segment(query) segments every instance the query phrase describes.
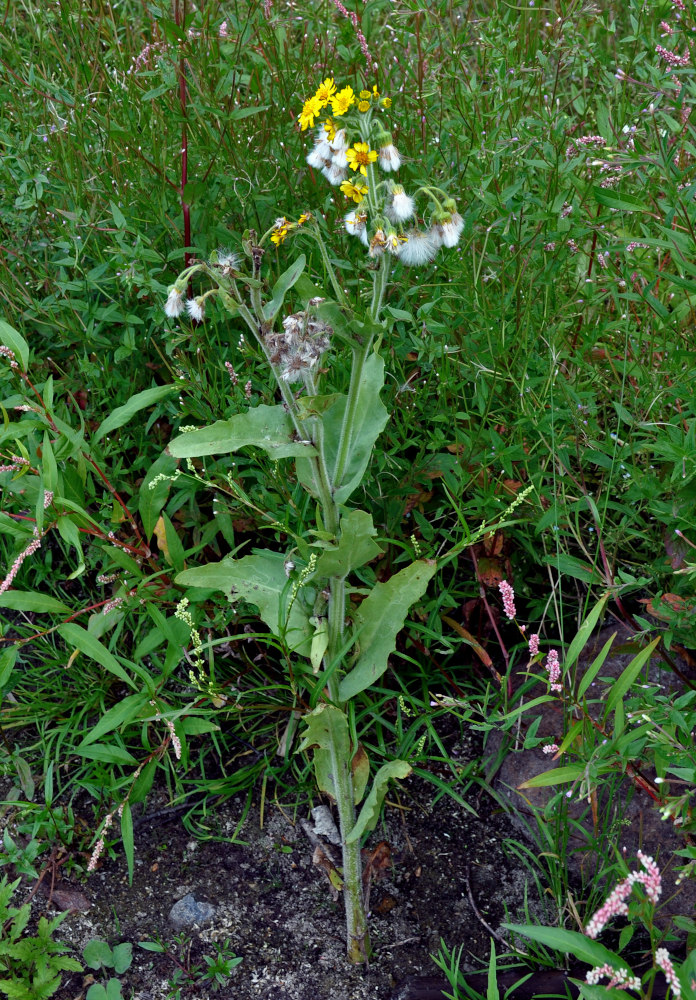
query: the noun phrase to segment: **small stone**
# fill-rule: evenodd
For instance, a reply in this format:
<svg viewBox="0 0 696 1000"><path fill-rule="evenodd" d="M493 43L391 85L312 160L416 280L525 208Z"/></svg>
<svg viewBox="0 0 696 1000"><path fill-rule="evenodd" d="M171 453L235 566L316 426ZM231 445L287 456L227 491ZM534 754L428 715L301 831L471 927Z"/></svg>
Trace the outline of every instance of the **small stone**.
<svg viewBox="0 0 696 1000"><path fill-rule="evenodd" d="M212 919L216 912L216 907L208 902L197 901L193 895L189 893L173 905L167 918L176 931L181 931L196 925L201 926Z"/></svg>

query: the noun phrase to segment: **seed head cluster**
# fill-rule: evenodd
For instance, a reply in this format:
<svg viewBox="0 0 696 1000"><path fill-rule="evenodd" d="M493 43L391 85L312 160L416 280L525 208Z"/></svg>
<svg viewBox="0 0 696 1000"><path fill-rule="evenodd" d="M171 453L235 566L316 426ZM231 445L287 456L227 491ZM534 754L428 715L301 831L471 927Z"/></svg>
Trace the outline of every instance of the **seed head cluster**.
<svg viewBox="0 0 696 1000"><path fill-rule="evenodd" d="M439 188L429 185L420 187L413 196L391 177L402 165L402 157L382 117L391 106L391 100L381 96L376 87L355 93L350 86L339 89L332 77L328 77L320 85L314 95L304 102L298 120L302 131L316 126L315 142L306 158L308 165L319 171L354 204L344 216L345 230L363 243L372 259L388 254L408 266L421 266L433 260L440 248L453 248L459 241L465 225L454 200ZM428 202L423 214L418 215L416 199L420 196ZM378 171L389 176L382 180ZM319 124L314 123L327 114Z"/></svg>

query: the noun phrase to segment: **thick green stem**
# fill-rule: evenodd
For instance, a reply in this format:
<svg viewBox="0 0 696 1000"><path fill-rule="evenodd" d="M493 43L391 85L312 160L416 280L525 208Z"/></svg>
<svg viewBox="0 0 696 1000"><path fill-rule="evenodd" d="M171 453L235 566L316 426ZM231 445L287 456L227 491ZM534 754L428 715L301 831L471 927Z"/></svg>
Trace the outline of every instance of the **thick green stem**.
<svg viewBox="0 0 696 1000"><path fill-rule="evenodd" d="M370 945L363 887L360 840L348 843L347 839L355 824L355 804L351 760L342 755L331 731L329 753L330 753L342 845L343 891L346 918L347 954L349 962L357 964L365 962L370 958ZM335 577L330 580L331 594L329 605L329 658L336 655L341 646L345 609L345 593L344 578ZM338 701L338 682L334 676L330 680L328 686L331 699Z"/></svg>

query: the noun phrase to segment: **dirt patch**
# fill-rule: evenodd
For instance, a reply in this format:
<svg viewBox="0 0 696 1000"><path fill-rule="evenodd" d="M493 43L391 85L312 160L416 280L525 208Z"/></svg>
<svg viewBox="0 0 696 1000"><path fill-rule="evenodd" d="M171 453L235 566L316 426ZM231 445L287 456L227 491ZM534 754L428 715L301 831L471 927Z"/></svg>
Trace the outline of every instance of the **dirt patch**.
<svg viewBox="0 0 696 1000"><path fill-rule="evenodd" d="M387 805L382 822L370 839L371 847L385 840L391 849L392 865L386 876L372 886L370 925L375 958L367 970L346 965L342 905L331 898L328 882L312 863L313 847L290 809L267 808L263 829L253 808L240 827L245 802L230 800L214 818L221 840L195 841L182 827L179 816L145 819L137 830L135 876L129 886L124 858L108 861L83 884L72 885L86 895L91 905L85 913L71 913L58 935L80 952L90 939L134 943L132 966L121 978L124 995L146 1000L166 998L175 966L168 957L139 949L137 942L159 938L182 958L187 950L177 945L169 916L172 905L188 894L215 906L215 914L205 926L187 931L188 962L198 965L224 941L242 960L218 995L243 1000L362 1000L392 997L396 986L414 977L436 973L431 957L443 938L451 947L466 942L463 967L478 968L490 951L490 935L508 915L522 918L527 879L516 858L505 851L505 839L515 834L506 816L496 812L493 800L475 787L468 797L477 817L447 796L438 797L433 785L416 776L404 783L399 805ZM82 975L66 975L58 1000L73 1000L84 990ZM473 738L466 747L452 748L462 764L477 758L481 749ZM190 1000L211 996L209 983L182 992ZM36 895L36 915L48 904L47 897Z"/></svg>

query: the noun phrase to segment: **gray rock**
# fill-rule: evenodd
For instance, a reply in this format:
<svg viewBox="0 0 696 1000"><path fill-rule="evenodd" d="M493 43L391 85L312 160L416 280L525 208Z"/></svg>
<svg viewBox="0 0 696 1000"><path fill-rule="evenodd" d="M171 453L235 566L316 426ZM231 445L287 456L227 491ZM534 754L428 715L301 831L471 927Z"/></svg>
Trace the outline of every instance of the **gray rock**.
<svg viewBox="0 0 696 1000"><path fill-rule="evenodd" d="M173 905L167 918L176 931L182 931L195 925L201 926L212 919L216 912L216 907L208 902L198 902L190 892Z"/></svg>

